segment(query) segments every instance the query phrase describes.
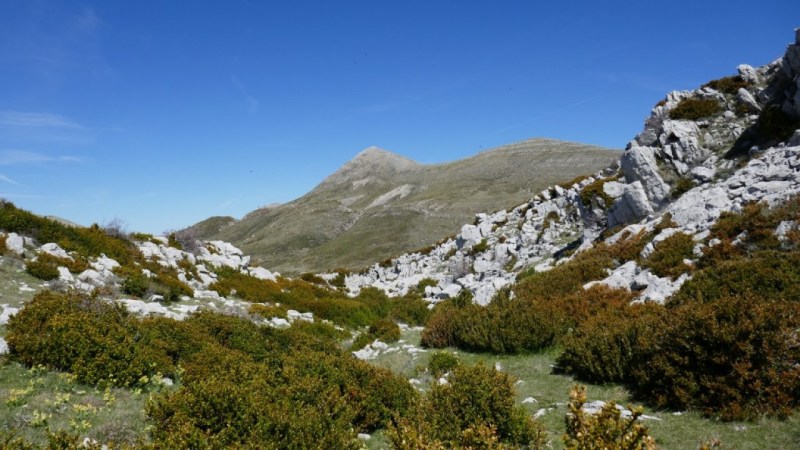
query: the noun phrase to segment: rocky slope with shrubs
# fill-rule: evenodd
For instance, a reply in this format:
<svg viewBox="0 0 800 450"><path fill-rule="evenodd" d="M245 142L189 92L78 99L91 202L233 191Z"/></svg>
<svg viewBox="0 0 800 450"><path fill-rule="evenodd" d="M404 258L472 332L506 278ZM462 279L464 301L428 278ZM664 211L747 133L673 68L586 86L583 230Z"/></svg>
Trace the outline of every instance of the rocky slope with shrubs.
<svg viewBox="0 0 800 450"><path fill-rule="evenodd" d="M442 354L432 357L425 387L363 361L400 348L413 359L423 350L402 341L399 323L420 328L422 346L499 354L521 354L551 350L558 353L554 370L593 384L618 383L650 407L678 413L690 409L721 420L786 419L800 403L800 37L800 30L783 58L763 67L739 66L737 75L715 80L693 91L672 92L653 109L643 131L630 142L616 165L547 189L513 209L478 215L455 235L429 247L383 261L355 274L345 270L290 278L256 265L241 250L221 240L198 241L190 232L161 237L124 233L116 227L76 227L31 214L7 202L0 204L2 271L15 279L2 287L0 354L33 370L69 372L68 383L151 393L144 407L148 430L122 443L145 448L291 447L299 441L332 448L360 448L370 433L382 428L395 448L540 448L546 445L543 427L514 402L514 383L499 367L459 366ZM584 390L573 392L563 442L570 448L654 448L656 443L640 423L641 410L627 411L625 418L614 404L587 403ZM35 385L10 392L5 407L18 415L1 432L25 423L39 429L62 410L51 398L44 402L50 412L24 410ZM50 446L77 448L84 422L72 422L49 436ZM8 438L3 445L29 449L23 440ZM115 444L114 435L97 436Z"/></svg>
<svg viewBox="0 0 800 450"><path fill-rule="evenodd" d="M711 228L722 214L741 211L751 202L781 203L800 192L800 135L797 131L800 114L800 96L795 79L800 75L800 43L789 46L785 57L761 68L739 65L737 75L715 80L693 91L673 91L653 109L643 131L629 143L619 163L592 175L543 190L530 201L507 211L476 215L474 224L464 225L457 235L420 251L389 259L345 278L349 291L356 294L362 286L378 287L391 295L403 294L423 280L434 280L425 289L426 298L433 303L468 291L480 305L486 305L501 288L512 284L521 270L541 272L568 261L575 254L600 243L613 244L627 236L650 235L639 257L646 260L662 242L684 235L692 236L691 252L686 254L685 265L692 266L707 248L719 242L709 238ZM596 283L637 291L640 300L665 301L689 276L659 277L658 271L631 261L616 268ZM782 234L794 225L783 224ZM669 226L658 226L668 217Z"/></svg>

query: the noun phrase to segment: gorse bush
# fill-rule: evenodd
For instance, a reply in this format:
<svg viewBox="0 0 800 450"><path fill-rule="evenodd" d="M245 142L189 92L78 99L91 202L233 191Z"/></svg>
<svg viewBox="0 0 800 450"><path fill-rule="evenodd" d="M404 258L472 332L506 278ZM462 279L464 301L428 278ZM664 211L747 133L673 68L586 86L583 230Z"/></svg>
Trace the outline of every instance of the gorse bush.
<svg viewBox="0 0 800 450"><path fill-rule="evenodd" d="M692 266L684 263L684 259L693 259L693 250L695 243L692 236L678 231L655 245L654 251L642 262L642 266L649 269L655 274L661 277L677 278L680 274L688 272L692 269Z"/></svg>
<svg viewBox="0 0 800 450"><path fill-rule="evenodd" d="M731 95L736 95L740 88L746 88L751 85L741 77L742 76L735 76L724 77L707 83L702 87L710 87L720 92Z"/></svg>
<svg viewBox="0 0 800 450"><path fill-rule="evenodd" d="M697 120L708 117L718 112L721 108L719 102L713 99L686 98L680 101L676 107L669 111L669 118L675 120Z"/></svg>
<svg viewBox="0 0 800 450"><path fill-rule="evenodd" d="M576 386L570 393L570 401L566 418L566 432L563 439L566 448L570 450L601 449L650 450L656 450L655 440L649 436L647 427L637 421L642 413L642 408L633 408L631 418L622 418L620 411L613 402L607 403L600 412L594 415L583 411L583 406L586 401L586 392L584 386Z"/></svg>
<svg viewBox="0 0 800 450"><path fill-rule="evenodd" d="M401 331L398 325L390 319L378 319L369 326L367 331L358 336L358 337L351 346L351 350L358 350L377 340L387 343L395 342L399 340L401 336Z"/></svg>
<svg viewBox="0 0 800 450"><path fill-rule="evenodd" d="M662 325L649 331L655 335L650 344L639 352L640 359L631 368L633 389L656 405L677 408L696 408L728 420L751 419L767 414L784 417L800 402L800 345L797 334L800 323L800 304L770 301L751 296L724 297L709 303L695 303L673 308Z"/></svg>
<svg viewBox="0 0 800 450"><path fill-rule="evenodd" d="M59 274L58 267L65 267L72 273L79 273L89 268L88 263L82 258L78 257L71 259L58 257L44 252L37 255L35 260L26 262L26 270L29 274L46 281L58 278Z"/></svg>
<svg viewBox="0 0 800 450"><path fill-rule="evenodd" d="M279 303L288 309L311 312L318 318L330 320L339 324L354 327L368 326L378 319L386 318L414 325L423 325L430 313L426 302L413 293L405 297L389 298L380 290L373 288L363 288L357 297L351 298L341 291L328 288L325 284L321 285L301 280L292 280L280 278L276 281L258 279L231 269L219 269L218 279L210 288L225 296L234 295L250 302L272 304Z"/></svg>
<svg viewBox="0 0 800 450"><path fill-rule="evenodd" d="M784 417L800 403L800 344L797 337L800 323L800 292L797 288L800 277L800 252L795 243L778 241L773 231L781 221L798 219L798 201L794 199L771 209L759 204L746 205L741 212L724 214L712 229L712 235L723 242L706 250L694 275L664 307L653 305L630 306L627 313L615 316L599 315L584 322L564 342L564 350L558 359L559 366L566 371L591 382L622 382L627 384L639 398L658 407L698 409L709 415L728 420L755 419L765 414ZM689 249L689 240L684 238L684 250Z"/></svg>
<svg viewBox="0 0 800 450"><path fill-rule="evenodd" d="M670 304L675 305L696 302L711 302L723 297L747 295L756 295L762 298L800 303L800 251L781 252L772 250L754 252L750 257L734 256L697 272L684 284L679 292L670 299Z"/></svg>
<svg viewBox="0 0 800 450"><path fill-rule="evenodd" d="M91 383L111 383L122 386L142 385L159 373L181 379L179 388L152 395L146 409L151 422L151 444L156 448L292 448L310 444L333 448L360 448L355 433L373 430L395 417L405 417L419 396L406 380L353 358L339 348L340 332L324 324L302 324L281 330L258 326L244 319L205 312L198 313L181 322L164 318L137 319L114 305L73 293L61 294L41 293L9 321L7 337L13 359L28 365L43 364L51 368L73 372L80 381Z"/></svg>
<svg viewBox="0 0 800 450"><path fill-rule="evenodd" d="M168 357L149 346L147 341L135 341L138 337L139 322L133 318L121 307L75 293L59 294L47 290L38 294L17 314L8 321L6 337L11 355L27 366L40 365L58 370L73 372L80 381L91 384L108 383L120 386L132 386L148 382L142 377L149 377L158 372L171 373L174 369Z"/></svg>
<svg viewBox="0 0 800 450"><path fill-rule="evenodd" d="M87 228L67 226L56 221L38 216L16 207L11 202L1 202L0 207L0 229L10 232L14 232L28 235L41 243L56 243L67 251L74 251L84 257L97 257L104 253L122 264L126 264L141 258L141 255L132 243L122 238L106 234L104 230L96 224Z"/></svg>
<svg viewBox="0 0 800 450"><path fill-rule="evenodd" d="M564 339L563 352L556 358L559 370L572 374L585 381L596 383L606 383L611 382L624 383L630 381L630 373L632 365L637 363L637 358L640 347L647 346L652 336L652 329L659 326L664 310L660 305L634 305L622 309L615 314L605 314L593 316L584 321L576 331Z"/></svg>
<svg viewBox="0 0 800 450"><path fill-rule="evenodd" d="M557 297L523 298L510 299L507 291L501 291L490 304L484 307L470 303L459 305L451 301L442 302L437 306L422 335L422 345L437 348L454 346L470 351L502 353L514 353L538 351L558 343L589 317L603 313L614 313L628 304L634 295L626 291L611 289L604 286L595 286L590 289Z"/></svg>
<svg viewBox="0 0 800 450"><path fill-rule="evenodd" d="M459 359L456 355L442 351L438 351L431 354L429 360L427 369L433 378L438 378L446 373L451 371L461 364Z"/></svg>
<svg viewBox="0 0 800 450"><path fill-rule="evenodd" d="M593 204L594 199L598 199L600 205L606 208L610 208L613 203L614 199L604 191L604 186L606 182L610 181L610 179L599 179L584 187L580 192L580 199L584 206L591 208Z"/></svg>
<svg viewBox="0 0 800 450"><path fill-rule="evenodd" d="M468 366L454 367L447 384L435 384L409 417L397 420L390 429L389 436L395 448L411 449L416 448L539 448L544 445L545 435L542 427L527 414L524 409L514 404L514 391L511 379L506 375L484 365Z"/></svg>

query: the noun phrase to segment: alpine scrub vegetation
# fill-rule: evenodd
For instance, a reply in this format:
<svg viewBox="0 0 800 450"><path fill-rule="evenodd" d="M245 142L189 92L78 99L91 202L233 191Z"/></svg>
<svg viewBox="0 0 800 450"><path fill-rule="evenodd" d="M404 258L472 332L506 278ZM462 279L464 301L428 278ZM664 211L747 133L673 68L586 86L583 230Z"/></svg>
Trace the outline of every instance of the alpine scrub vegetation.
<svg viewBox="0 0 800 450"><path fill-rule="evenodd" d="M701 267L664 307L656 305L633 305L624 309L627 313L616 317L598 316L586 322L565 340L563 353L557 358L560 368L583 379L597 383L618 382L627 384L640 399L658 407L699 409L708 415L728 420L756 419L764 415L785 417L800 404L800 347L796 331L800 328L800 295L797 291L799 248L791 239L780 241L773 232L780 222L798 220L797 198L770 209L763 205L751 204L740 212L723 215L712 230L712 235L721 242L709 248L697 264ZM735 245L730 242L735 236L740 241Z"/></svg>
<svg viewBox="0 0 800 450"><path fill-rule="evenodd" d="M655 440L649 434L646 426L637 421L642 413L642 408L634 408L630 418L621 418L620 411L613 402L608 403L603 406L600 412L595 415L586 412L582 409L586 401L586 390L584 386L576 386L570 393L569 412L566 417L567 431L563 437L566 449L573 450L614 448L630 450L656 450Z"/></svg>
<svg viewBox="0 0 800 450"><path fill-rule="evenodd" d="M433 385L427 395L423 397L409 415L394 422L388 431L394 449L442 448L542 448L545 442L544 428L532 419L521 407L515 405L513 383L509 376L479 364L475 366L454 366L447 383Z"/></svg>

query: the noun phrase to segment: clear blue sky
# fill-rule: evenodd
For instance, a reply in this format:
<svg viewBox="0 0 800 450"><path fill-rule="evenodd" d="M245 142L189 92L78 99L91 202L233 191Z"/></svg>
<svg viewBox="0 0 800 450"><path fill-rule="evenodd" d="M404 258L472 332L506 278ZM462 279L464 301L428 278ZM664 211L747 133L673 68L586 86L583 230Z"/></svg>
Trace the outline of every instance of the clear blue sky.
<svg viewBox="0 0 800 450"><path fill-rule="evenodd" d="M365 147L376 145L422 162L442 162L466 157L485 149L533 137L548 137L621 148L638 132L651 107L671 89L693 89L707 80L735 73L737 64L763 65L782 55L800 23L800 1L641 2L575 1L222 1L3 0L0 4L0 195L35 213L60 216L84 224L122 218L131 230L154 232L185 226L213 215L241 216L261 205L298 198Z"/></svg>

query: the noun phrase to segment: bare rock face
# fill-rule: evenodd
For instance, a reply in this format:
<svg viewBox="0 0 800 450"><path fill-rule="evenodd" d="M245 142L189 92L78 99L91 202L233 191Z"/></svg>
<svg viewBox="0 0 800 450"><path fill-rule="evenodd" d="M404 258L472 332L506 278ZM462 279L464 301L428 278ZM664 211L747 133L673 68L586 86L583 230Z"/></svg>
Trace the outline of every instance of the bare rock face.
<svg viewBox="0 0 800 450"><path fill-rule="evenodd" d="M642 147L634 146L624 152L621 161L621 167L627 183L632 183L639 182L647 198L651 204L658 206L662 205L668 198L670 189L661 177L659 171L655 156L655 150L651 147Z"/></svg>

